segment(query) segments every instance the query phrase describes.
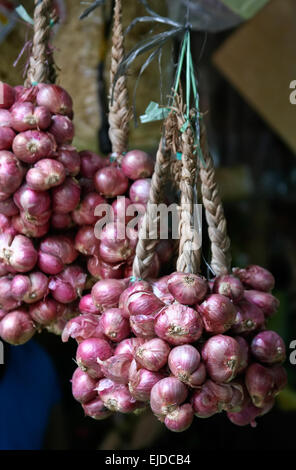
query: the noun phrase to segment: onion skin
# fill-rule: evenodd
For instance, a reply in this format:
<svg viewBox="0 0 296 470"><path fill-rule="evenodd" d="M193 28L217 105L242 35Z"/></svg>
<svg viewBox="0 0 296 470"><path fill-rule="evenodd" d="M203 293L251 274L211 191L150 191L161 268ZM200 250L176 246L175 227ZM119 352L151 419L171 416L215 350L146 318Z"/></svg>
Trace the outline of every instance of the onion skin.
<svg viewBox="0 0 296 470"><path fill-rule="evenodd" d="M236 304L237 311L234 325L232 327L232 331L236 334L247 334L254 331L261 329L264 325L264 321L265 321L263 312L255 305L245 300L243 300Z"/></svg>
<svg viewBox="0 0 296 470"><path fill-rule="evenodd" d="M131 337L121 341L116 347L114 352L115 356L117 354L123 354L128 355L131 360L135 359L134 358L135 352L138 347L142 345L145 341L143 338L138 338Z"/></svg>
<svg viewBox="0 0 296 470"><path fill-rule="evenodd" d="M121 169L114 166L110 166L98 170L95 174L94 181L95 187L98 193L103 195L109 198L112 198L123 194L127 191L129 182L127 177L124 174Z"/></svg>
<svg viewBox="0 0 296 470"><path fill-rule="evenodd" d="M118 219L122 224L126 225L129 221L133 219L133 216L128 216L127 213L127 208L132 204L129 198L128 198L124 196L119 196L113 201L112 206L112 208L114 216L115 221L116 220Z"/></svg>
<svg viewBox="0 0 296 470"><path fill-rule="evenodd" d="M165 305L151 292L136 292L129 295L127 302L126 308L130 316L139 315L154 315L160 311Z"/></svg>
<svg viewBox="0 0 296 470"><path fill-rule="evenodd" d="M115 307L118 305L119 298L121 294L124 290L126 286L126 282L122 280L110 279L106 279L97 282L93 287L91 293L94 304L102 311L103 309Z"/></svg>
<svg viewBox="0 0 296 470"><path fill-rule="evenodd" d="M129 382L128 384L131 395L137 400L145 402L150 400L150 396L152 388L157 382L163 378L165 378L165 374L162 372L156 372L150 371L144 368L139 368L135 360L132 360L129 370Z"/></svg>
<svg viewBox="0 0 296 470"><path fill-rule="evenodd" d="M251 425L251 426L256 428L257 424L255 420L260 414L262 410L259 408L254 406L252 402L249 400L244 406L242 410L239 412L228 412L227 415L230 421L234 424L238 426L242 426Z"/></svg>
<svg viewBox="0 0 296 470"><path fill-rule="evenodd" d="M164 420L165 425L170 431L177 432L182 432L189 428L191 425L194 417L194 413L191 405L188 403L182 405L178 407L170 413L167 414Z"/></svg>
<svg viewBox="0 0 296 470"><path fill-rule="evenodd" d="M122 159L121 164L121 168L125 175L130 179L135 180L140 179L147 178L151 177L153 172L154 166L154 161L152 157L148 154L140 150L133 150L126 153Z"/></svg>
<svg viewBox="0 0 296 470"><path fill-rule="evenodd" d="M103 403L99 397L96 398L82 405L85 415L90 417L96 420L102 420L107 418L111 416L112 412L105 407Z"/></svg>
<svg viewBox="0 0 296 470"><path fill-rule="evenodd" d="M29 307L29 311L30 315L36 323L46 326L54 321L62 314L63 310L62 305L55 301L55 300L48 297L48 298L39 301L33 304Z"/></svg>
<svg viewBox="0 0 296 470"><path fill-rule="evenodd" d="M278 308L280 303L279 303L278 299L271 294L267 292L258 291L254 290L246 290L244 293L244 297L247 301L252 303L262 310L265 316L265 317L269 317L275 314Z"/></svg>
<svg viewBox="0 0 296 470"><path fill-rule="evenodd" d="M216 278L213 285L213 293L224 295L234 301L238 301L242 299L244 294L244 287L240 280L236 277L232 275L226 274L227 275L222 275Z"/></svg>
<svg viewBox="0 0 296 470"><path fill-rule="evenodd" d="M190 386L198 386L202 384L205 380L206 376L206 372L205 368L203 364L198 374L195 373L199 370L200 362L200 355L197 349L191 345L186 344L184 345L178 346L172 349L169 355L168 360L168 365L173 375L186 384Z"/></svg>
<svg viewBox="0 0 296 470"><path fill-rule="evenodd" d="M85 151L80 151L79 154L81 162L81 167L80 171L81 175L85 178L93 179L94 176L97 171L107 166L108 166L109 162L108 162L107 158L102 157L95 153L87 150L83 150Z"/></svg>
<svg viewBox="0 0 296 470"><path fill-rule="evenodd" d="M165 366L167 362L170 351L169 345L164 341L159 338L153 338L137 348L135 352L135 359L142 367L151 371L157 372Z"/></svg>
<svg viewBox="0 0 296 470"><path fill-rule="evenodd" d="M122 263L117 264L113 265L106 263L100 259L95 255L89 258L87 262L87 268L90 274L96 279L122 279L124 276L123 266Z"/></svg>
<svg viewBox="0 0 296 470"><path fill-rule="evenodd" d="M65 268L64 271L55 276L56 277L51 278L48 286L54 299L61 303L66 304L70 303L77 299L81 294L85 287L86 279L87 275L81 267L77 265L70 265Z"/></svg>
<svg viewBox="0 0 296 470"><path fill-rule="evenodd" d="M250 265L245 269L233 268L233 272L241 281L245 285L249 288L257 290L262 291L268 292L274 288L275 281L273 275L267 270L257 265Z"/></svg>
<svg viewBox="0 0 296 470"><path fill-rule="evenodd" d="M248 343L243 337L239 336L235 336L234 338L238 343L240 347L240 361L238 371L238 375L246 369L250 362L250 348Z"/></svg>
<svg viewBox="0 0 296 470"><path fill-rule="evenodd" d="M84 295L80 300L79 305L79 309L81 313L85 314L91 314L98 315L100 314L100 310L94 305L91 294L86 294L88 295Z"/></svg>
<svg viewBox="0 0 296 470"><path fill-rule="evenodd" d="M16 299L11 290L12 279L10 275L8 276L1 276L0 279L0 306L1 310L3 309L7 312L11 310L14 310L21 306L21 302L17 299Z"/></svg>
<svg viewBox="0 0 296 470"><path fill-rule="evenodd" d="M273 397L273 391L274 381L272 372L267 368L257 363L252 363L246 371L245 379L245 383L249 394L253 403L257 407L262 407L265 401Z"/></svg>
<svg viewBox="0 0 296 470"><path fill-rule="evenodd" d="M58 186L63 183L66 177L66 172L63 164L57 161L52 159L47 159L45 158L36 162L33 168L29 169L26 175L26 181L28 186L34 190L41 191L45 191L53 187Z"/></svg>
<svg viewBox="0 0 296 470"><path fill-rule="evenodd" d="M9 198L4 201L0 202L0 214L5 216L7 217L11 217L18 214L19 213L18 209L13 200L13 198Z"/></svg>
<svg viewBox="0 0 296 470"><path fill-rule="evenodd" d="M51 125L49 131L54 137L58 145L69 144L71 143L74 137L74 126L71 120L66 116L57 115L53 115L51 119Z"/></svg>
<svg viewBox="0 0 296 470"><path fill-rule="evenodd" d="M6 261L8 265L13 271L22 273L29 271L34 268L37 260L37 253L31 241L26 237L22 235L16 235L12 240L12 236L10 239L11 244L9 244L10 246L6 248L6 255L4 255L4 261L6 256ZM7 256L10 258L7 261ZM1 258L1 252L0 254L0 260Z"/></svg>
<svg viewBox="0 0 296 470"><path fill-rule="evenodd" d="M180 272L176 272L169 276L167 283L168 289L169 291L177 301L185 305L193 305L200 302L204 299L206 295L208 290L207 281L201 277L194 274L188 274Z"/></svg>
<svg viewBox="0 0 296 470"><path fill-rule="evenodd" d="M251 351L256 360L265 363L269 364L278 363L284 362L286 358L286 350L284 342L280 336L276 332L269 330L265 330L256 335L253 339L251 345Z"/></svg>
<svg viewBox="0 0 296 470"><path fill-rule="evenodd" d="M12 219L12 226L14 227L15 231L21 234L31 238L39 238L44 236L44 235L48 233L50 224L48 222L42 225L37 225L33 223L30 223L25 217L19 216L14 216Z"/></svg>
<svg viewBox="0 0 296 470"><path fill-rule="evenodd" d="M151 391L150 405L153 412L155 414L158 416L164 416L173 411L181 404L186 400L188 393L186 386L184 384L174 377L169 377L161 380L156 383L153 387Z"/></svg>
<svg viewBox="0 0 296 470"><path fill-rule="evenodd" d="M127 318L129 318L130 314L128 309L127 306L128 297L134 293L141 292L152 292L152 286L146 281L136 281L132 283L121 293L123 294L120 295L118 307L122 309L123 313L123 315Z"/></svg>
<svg viewBox="0 0 296 470"><path fill-rule="evenodd" d="M78 366L91 377L96 379L103 377L101 367L98 362L98 358L100 361L104 361L113 355L113 351L111 347L108 342L103 339L97 338L88 338L81 342L78 346L76 354L76 361Z"/></svg>
<svg viewBox="0 0 296 470"><path fill-rule="evenodd" d="M51 222L52 229L53 228L58 230L62 230L71 228L73 224L71 216L68 212L68 214L62 214L52 213Z"/></svg>
<svg viewBox="0 0 296 470"><path fill-rule="evenodd" d="M226 383L231 381L236 375L238 371L240 363L240 346L233 337L219 334L208 339L202 349L202 357L207 369L210 378L218 383Z"/></svg>
<svg viewBox="0 0 296 470"><path fill-rule="evenodd" d="M100 325L105 336L109 339L114 342L119 342L126 338L130 333L130 328L128 320L122 315L122 310L117 308L110 308L105 310L101 316L100 321Z"/></svg>
<svg viewBox="0 0 296 470"><path fill-rule="evenodd" d="M66 145L59 146L57 153L57 161L62 164L65 169L66 175L75 176L79 175L80 169L80 156L75 147L65 144Z"/></svg>
<svg viewBox="0 0 296 470"><path fill-rule="evenodd" d="M40 131L34 130L30 130L17 134L13 141L12 148L13 152L18 159L26 163L32 164L43 158L51 157L56 149L56 144L53 138L50 134Z"/></svg>
<svg viewBox="0 0 296 470"><path fill-rule="evenodd" d="M130 326L132 331L136 336L147 339L150 339L156 336L155 329L154 330L155 319L157 315L157 314L153 315L140 315L130 316Z"/></svg>
<svg viewBox="0 0 296 470"><path fill-rule="evenodd" d="M96 388L101 399L106 407L111 411L115 411L123 413L129 413L141 407L142 405L132 397L129 391L127 386L124 384L117 384L111 380L106 378L100 380Z"/></svg>
<svg viewBox="0 0 296 470"><path fill-rule="evenodd" d="M218 294L211 294L201 305L197 306L197 310L200 314L203 320L204 325L207 332L215 334L223 333L229 329L235 322L236 314L236 310L233 304L228 297Z"/></svg>
<svg viewBox="0 0 296 470"><path fill-rule="evenodd" d="M61 87L57 85L46 84L42 84L38 91L36 99L38 106L45 106L50 112L54 114L71 115L73 106L72 99L68 93Z"/></svg>
<svg viewBox="0 0 296 470"><path fill-rule="evenodd" d="M11 147L16 134L15 133L11 128L7 127L0 127L0 150L9 150Z"/></svg>
<svg viewBox="0 0 296 470"><path fill-rule="evenodd" d="M15 203L20 210L24 212L29 223L33 223L36 218L40 218L44 212L48 211L50 207L50 197L48 193L44 191L37 191L30 188L26 185L22 185L15 193L13 198ZM47 223L47 220L42 222Z"/></svg>
<svg viewBox="0 0 296 470"><path fill-rule="evenodd" d="M64 182L64 183L52 189L52 208L55 213L62 214L66 214L75 210L78 204L79 204L81 191L80 187L77 181L73 178L67 177Z"/></svg>
<svg viewBox="0 0 296 470"><path fill-rule="evenodd" d="M96 207L102 204L106 204L106 200L96 193L94 192L90 192L81 200L79 205L76 208L72 214L72 218L75 223L79 225L88 225L95 224L100 217L94 215Z"/></svg>
<svg viewBox="0 0 296 470"><path fill-rule="evenodd" d="M129 380L129 372L131 361L128 355L122 354L118 354L108 358L104 361L97 359L98 363L100 364L102 373L105 377L110 379L116 383L127 384Z"/></svg>
<svg viewBox="0 0 296 470"><path fill-rule="evenodd" d="M145 178L147 179L139 179L132 184L129 191L129 197L132 202L132 203L136 203L147 204L149 198L151 183L151 179L149 178Z"/></svg>
<svg viewBox="0 0 296 470"><path fill-rule="evenodd" d="M40 244L38 256L38 266L44 273L54 275L60 273L64 269L65 265L73 263L77 259L78 254L70 237L65 236L61 235L53 235L45 238Z"/></svg>
<svg viewBox="0 0 296 470"><path fill-rule="evenodd" d="M105 339L105 337L100 326L99 322L99 318L96 314L85 313L69 320L66 324L63 330L62 335L62 341L67 342L70 337L74 339L79 343L87 339L92 338L96 338Z"/></svg>
<svg viewBox="0 0 296 470"><path fill-rule="evenodd" d="M16 191L19 187L22 182L23 174L24 170L22 165L12 153L7 151L0 151L0 191L7 194L6 200L9 196L9 195Z"/></svg>
<svg viewBox="0 0 296 470"><path fill-rule="evenodd" d="M74 398L81 403L84 404L89 402L97 397L97 394L95 390L96 385L96 381L89 376L86 372L84 372L78 367L74 372L71 382L72 382L72 393Z"/></svg>
<svg viewBox="0 0 296 470"><path fill-rule="evenodd" d="M41 272L33 272L26 276L24 275L18 275L14 276L11 287L11 291L14 297L19 300L29 304L34 303L40 300L45 297L48 291L48 279L46 275Z"/></svg>
<svg viewBox="0 0 296 470"><path fill-rule="evenodd" d="M0 109L0 127L12 127L12 119L10 111L9 111L5 109L1 109L1 106Z"/></svg>
<svg viewBox="0 0 296 470"><path fill-rule="evenodd" d="M170 344L177 345L189 343L197 341L201 336L203 329L201 317L196 311L189 307L178 304L173 304L163 308L158 315L154 325L156 334L161 338L165 340Z"/></svg>
<svg viewBox="0 0 296 470"><path fill-rule="evenodd" d="M25 343L30 340L35 333L36 329L34 324L32 320L26 311L19 309L6 314L4 318L0 322L0 337L5 341L13 345L20 345Z"/></svg>

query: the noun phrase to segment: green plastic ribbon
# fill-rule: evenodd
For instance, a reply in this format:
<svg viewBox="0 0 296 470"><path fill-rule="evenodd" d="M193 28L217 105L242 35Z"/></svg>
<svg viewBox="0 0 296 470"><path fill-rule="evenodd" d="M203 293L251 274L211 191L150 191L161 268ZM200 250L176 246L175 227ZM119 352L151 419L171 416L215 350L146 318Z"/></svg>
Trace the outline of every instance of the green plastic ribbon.
<svg viewBox="0 0 296 470"><path fill-rule="evenodd" d="M252 17L262 8L267 4L269 0L221 0L224 5L225 5L235 13L246 20L250 19Z"/></svg>
<svg viewBox="0 0 296 470"><path fill-rule="evenodd" d="M23 5L20 5L15 8L16 13L26 22L32 25L34 25L34 22L30 15L27 12Z"/></svg>
<svg viewBox="0 0 296 470"><path fill-rule="evenodd" d="M170 111L170 108L166 107L160 107L158 103L154 102L150 102L148 106L145 111L145 114L141 115L140 118L141 123L146 123L160 120L165 119L168 115Z"/></svg>

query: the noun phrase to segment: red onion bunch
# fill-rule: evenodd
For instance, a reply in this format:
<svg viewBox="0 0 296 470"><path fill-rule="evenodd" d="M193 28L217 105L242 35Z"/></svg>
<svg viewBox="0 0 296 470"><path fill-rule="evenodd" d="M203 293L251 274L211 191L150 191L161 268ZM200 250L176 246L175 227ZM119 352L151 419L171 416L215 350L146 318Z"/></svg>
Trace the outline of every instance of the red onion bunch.
<svg viewBox="0 0 296 470"><path fill-rule="evenodd" d="M209 282L200 276L177 272L153 281L108 279L98 281L92 288L91 296L87 295L80 302L81 315L69 322L63 336L66 341L71 335L79 344L78 356L84 342L111 345L110 355L105 359L97 352L94 357L88 350L81 369L90 368L89 375L99 381L95 386L96 396L90 400L98 409L99 420L108 412L133 412L149 404L154 414L172 431L179 432L189 428L194 416L206 418L223 411L235 425L255 425L255 419L267 413L273 406L275 396L285 387L287 379L282 363L285 359L285 344L276 332L265 329L266 318L273 314L279 302L259 284L262 279L271 279L266 270L252 267L247 283L235 274L223 275ZM111 230L108 226L100 242L112 245L105 233ZM255 272L255 284L251 284L251 272ZM130 206L125 199L123 207ZM88 353L91 357L88 364Z"/></svg>

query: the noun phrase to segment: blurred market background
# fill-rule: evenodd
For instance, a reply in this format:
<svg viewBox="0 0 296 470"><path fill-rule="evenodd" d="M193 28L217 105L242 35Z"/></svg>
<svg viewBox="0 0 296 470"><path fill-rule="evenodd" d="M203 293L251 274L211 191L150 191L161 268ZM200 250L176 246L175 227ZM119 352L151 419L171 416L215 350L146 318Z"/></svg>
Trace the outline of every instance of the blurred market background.
<svg viewBox="0 0 296 470"><path fill-rule="evenodd" d="M190 2L192 10L189 20L193 23L192 47L199 84L201 107L207 123L211 150L218 170L218 178L232 242L233 265L259 264L272 271L276 279L276 294L281 302L280 312L269 324L284 337L288 353L286 364L289 376L289 387L279 395L274 411L258 421L257 428L238 428L219 415L206 420L196 419L191 429L179 435L169 432L149 414L140 416L117 416L102 423L83 416L81 406L72 399L70 379L74 369L75 343L61 344L60 338L44 333L36 340L51 355L58 377L62 397L49 424L44 447L51 449L126 449L175 448L211 450L291 449L295 447L296 391L296 366L289 363L290 343L296 336L296 108L290 101L290 83L296 79L296 5L294 0L259 0L254 11L233 10L240 2L213 0L207 2L197 0ZM58 69L58 83L67 89L74 98L76 135L74 143L80 150L86 148L100 152L108 150L105 107L107 99L110 36L109 21L112 1L108 0L105 7L98 8L82 22L79 17L85 7L79 0L56 0L56 7L60 20L54 36L55 59ZM32 27L13 13L13 9L18 2L0 0L0 80L15 85L22 83L28 52L26 45L32 34ZM167 87L174 72L172 57L177 57L180 44L176 41L163 51L161 70L157 61L147 68L140 81L136 98L137 114L143 114L150 101L162 102L171 91ZM155 152L161 126L158 121L149 124L131 125L130 147ZM182 19L184 4L181 0L169 0L169 10L165 1L150 0L149 5L161 15ZM135 0L124 0L123 20L126 27L136 16L144 15L145 9ZM150 28L140 24L127 35L125 47L128 51ZM144 59L140 59L129 72L129 90L132 97L136 80ZM24 0L20 2L31 16L34 1ZM33 407L31 413L37 413L38 407ZM105 95L100 91L105 85Z"/></svg>

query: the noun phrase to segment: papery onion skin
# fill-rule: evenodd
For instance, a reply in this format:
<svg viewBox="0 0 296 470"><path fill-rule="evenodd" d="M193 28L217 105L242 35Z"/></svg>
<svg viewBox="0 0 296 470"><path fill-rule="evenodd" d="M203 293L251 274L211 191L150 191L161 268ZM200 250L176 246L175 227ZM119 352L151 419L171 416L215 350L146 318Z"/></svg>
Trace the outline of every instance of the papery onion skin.
<svg viewBox="0 0 296 470"><path fill-rule="evenodd" d="M191 375L197 370L200 364L200 355L197 349L191 345L183 345L177 346L172 349L168 357L168 365L173 375L183 382L189 383Z"/></svg>
<svg viewBox="0 0 296 470"><path fill-rule="evenodd" d="M127 177L124 174L121 169L114 166L109 166L111 167L106 167L99 170L95 173L94 180L95 187L98 193L110 198L113 197L124 194L127 191L129 182Z"/></svg>
<svg viewBox="0 0 296 470"><path fill-rule="evenodd" d="M122 280L110 279L105 279L97 282L93 287L91 293L93 301L96 306L102 310L106 308L116 307L118 304L119 298L121 294L124 290L126 286L126 282Z"/></svg>
<svg viewBox="0 0 296 470"><path fill-rule="evenodd" d="M159 338L153 338L137 348L135 352L135 358L138 363L143 367L148 370L157 372L165 366L167 362L170 351L170 347L166 342Z"/></svg>
<svg viewBox="0 0 296 470"><path fill-rule="evenodd" d="M13 153L6 151L0 151L0 188L1 192L7 193L7 198L19 187L22 181L23 175L23 166L14 155Z"/></svg>
<svg viewBox="0 0 296 470"><path fill-rule="evenodd" d="M32 272L26 276L22 275L18 275L14 276L11 287L11 290L15 298L26 303L30 304L38 301L45 297L47 293L48 289L48 279L46 275L41 272Z"/></svg>
<svg viewBox="0 0 296 470"><path fill-rule="evenodd" d="M11 147L16 134L15 133L11 128L7 127L0 127L0 150L9 150Z"/></svg>
<svg viewBox="0 0 296 470"><path fill-rule="evenodd" d="M261 329L264 325L265 318L263 313L257 306L246 300L243 300L236 304L237 313L236 314L235 322L232 327L232 331L236 334L247 334L254 331Z"/></svg>
<svg viewBox="0 0 296 470"><path fill-rule="evenodd" d="M253 403L257 407L263 406L265 401L273 397L273 391L274 381L272 373L268 368L258 363L252 363L246 371L245 379L245 383L249 394Z"/></svg>
<svg viewBox="0 0 296 470"><path fill-rule="evenodd" d="M98 315L100 314L100 310L94 305L91 294L87 294L82 297L81 298L79 304L79 309L81 313L88 313Z"/></svg>
<svg viewBox="0 0 296 470"><path fill-rule="evenodd" d="M165 305L151 292L136 292L129 295L127 302L126 308L130 316L141 314L142 315L153 315L159 312Z"/></svg>
<svg viewBox="0 0 296 470"><path fill-rule="evenodd" d="M53 115L51 119L51 125L49 131L54 137L58 145L69 144L71 143L74 137L74 126L71 120L66 116L57 115Z"/></svg>
<svg viewBox="0 0 296 470"><path fill-rule="evenodd" d="M139 368L135 360L132 360L129 371L129 390L132 396L136 399L140 401L149 401L152 388L158 381L165 377L165 374L162 372L158 372L150 371L144 368Z"/></svg>
<svg viewBox="0 0 296 470"><path fill-rule="evenodd" d="M164 423L167 428L171 431L176 432L182 432L188 429L191 425L194 417L194 413L191 405L188 403L182 405L178 407L170 413L165 416Z"/></svg>
<svg viewBox="0 0 296 470"><path fill-rule="evenodd" d="M33 223L30 223L24 216L24 219L21 215L17 215L12 218L12 226L14 227L15 231L21 234L31 238L38 238L42 237L46 234L48 233L50 224L48 222L42 225L37 225Z"/></svg>
<svg viewBox="0 0 296 470"><path fill-rule="evenodd" d="M110 357L104 361L97 359L98 363L100 364L102 373L105 377L110 379L116 383L127 384L129 380L129 372L131 361L128 355L122 354L118 354Z"/></svg>
<svg viewBox="0 0 296 470"><path fill-rule="evenodd" d="M88 373L92 378L100 378L104 376L101 370L101 366L99 365L98 360L104 361L113 355L113 351L111 347L108 342L103 339L99 338L88 338L81 342L78 346L76 353L76 360L77 364L83 371Z"/></svg>
<svg viewBox="0 0 296 470"><path fill-rule="evenodd" d="M129 197L132 202L132 203L136 203L147 204L149 198L151 183L151 179L149 178L145 178L147 179L139 179L134 182L131 186L129 192Z"/></svg>
<svg viewBox="0 0 296 470"><path fill-rule="evenodd" d="M240 347L240 361L238 370L238 374L239 374L245 370L248 365L250 361L250 348L248 343L244 337L240 336L234 336L234 338L238 343Z"/></svg>
<svg viewBox="0 0 296 470"><path fill-rule="evenodd" d="M203 320L204 325L207 332L215 334L223 333L229 329L235 322L236 314L236 310L233 304L229 298L223 295L219 294L211 294L201 305L197 306L197 310L200 314Z"/></svg>
<svg viewBox="0 0 296 470"><path fill-rule="evenodd" d="M100 380L96 388L100 397L104 404L109 410L124 413L129 413L136 410L142 406L142 404L135 400L131 395L126 384L117 384L109 379L105 378Z"/></svg>
<svg viewBox="0 0 296 470"><path fill-rule="evenodd" d="M64 183L52 189L52 208L54 212L61 214L66 214L75 210L78 204L79 204L81 191L79 184L74 178L67 177L64 182Z"/></svg>
<svg viewBox="0 0 296 470"><path fill-rule="evenodd" d="M20 345L25 343L30 340L36 331L35 326L31 318L25 310L19 309L6 314L4 318L0 322L0 337L5 341L13 345Z"/></svg>
<svg viewBox="0 0 296 470"><path fill-rule="evenodd" d="M87 313L78 316L70 319L66 324L63 330L62 335L62 341L67 342L70 337L75 339L79 343L87 339L91 338L95 338L106 339L103 333L99 323L99 319L98 315Z"/></svg>
<svg viewBox="0 0 296 470"><path fill-rule="evenodd" d="M97 397L97 394L95 390L96 385L96 381L89 376L86 372L84 372L78 367L74 372L71 382L72 382L72 393L74 398L81 403L84 404L89 402Z"/></svg>
<svg viewBox="0 0 296 470"><path fill-rule="evenodd" d="M87 268L90 274L96 279L122 279L124 276L124 265L121 263L114 265L105 262L101 260L98 256L94 255L89 258L87 262Z"/></svg>
<svg viewBox="0 0 296 470"><path fill-rule="evenodd" d="M148 154L140 150L132 150L127 152L122 159L121 164L122 170L127 177L133 180L144 178L148 178L152 176L153 171L154 167L154 161L152 157Z"/></svg>
<svg viewBox="0 0 296 470"><path fill-rule="evenodd" d="M256 335L253 339L251 345L251 351L254 357L261 362L269 364L278 363L284 362L286 358L286 350L284 342L282 338L275 332L271 330L265 330Z"/></svg>
<svg viewBox="0 0 296 470"><path fill-rule="evenodd" d="M105 310L101 316L100 320L100 324L103 332L107 338L116 343L121 341L127 337L130 333L130 328L128 320L122 315L122 310L118 308L110 308Z"/></svg>
<svg viewBox="0 0 296 470"><path fill-rule="evenodd" d="M254 290L245 290L244 294L244 298L249 302L253 303L259 308L260 308L266 317L269 317L275 314L280 304L278 299L271 294L267 292L258 291Z"/></svg>
<svg viewBox="0 0 296 470"><path fill-rule="evenodd" d="M150 404L152 411L158 416L166 415L176 409L177 406L181 404L186 400L188 393L186 386L176 378L172 377L168 377L161 380L154 385L151 391Z"/></svg>
<svg viewBox="0 0 296 470"><path fill-rule="evenodd" d="M168 289L177 301L185 305L193 305L200 302L204 299L206 295L208 290L207 281L200 276L194 274L190 274L179 272L175 272L169 276L167 283Z"/></svg>
<svg viewBox="0 0 296 470"><path fill-rule="evenodd" d="M80 170L80 156L75 147L65 144L60 146L59 147L57 153L57 158L56 156L57 161L61 163L65 169L66 174L72 176L76 176L79 174Z"/></svg>
<svg viewBox="0 0 296 470"><path fill-rule="evenodd" d="M90 417L96 420L101 420L105 419L109 417L113 414L110 410L107 409L99 397L98 397L81 405L86 416Z"/></svg>
<svg viewBox="0 0 296 470"><path fill-rule="evenodd" d="M0 204L0 214L5 216L7 217L11 217L18 214L19 211L13 200L13 198L9 198L4 201L1 201Z"/></svg>
<svg viewBox="0 0 296 470"><path fill-rule="evenodd" d="M57 161L52 159L48 159L44 158L35 163L34 167L29 170L26 175L26 181L28 186L34 190L41 191L45 191L53 187L58 186L63 183L66 177L66 172L63 164Z"/></svg>
<svg viewBox="0 0 296 470"><path fill-rule="evenodd" d="M197 311L189 307L178 304L172 304L162 309L159 313L155 322L155 331L158 336L171 344L176 345L191 343L197 341L202 334L203 329L202 320Z"/></svg>
<svg viewBox="0 0 296 470"><path fill-rule="evenodd" d="M130 357L131 361L134 357L136 349L140 346L145 342L145 338L131 337L121 341L116 347L114 352L115 356L117 354L126 354Z"/></svg>
<svg viewBox="0 0 296 470"><path fill-rule="evenodd" d="M49 109L50 112L54 114L70 115L72 111L72 105L73 107L72 99L68 93L61 87L57 85L47 84L42 84L42 87L39 87L39 90L37 94L36 101L39 106L44 106Z"/></svg>
<svg viewBox="0 0 296 470"><path fill-rule="evenodd" d="M207 369L207 371L211 379L219 383L223 382L226 383L231 381L236 375L239 369L240 361L240 346L234 338L220 334L214 336L207 340L202 349L202 357Z"/></svg>
<svg viewBox="0 0 296 470"><path fill-rule="evenodd" d="M81 162L81 169L80 171L81 175L85 178L93 179L94 176L97 171L107 166L108 166L108 159L101 156L93 152L86 150L82 151L80 151L79 154Z"/></svg>
<svg viewBox="0 0 296 470"><path fill-rule="evenodd" d="M274 288L275 280L273 276L269 271L262 267L257 265L251 265L244 269L233 268L233 272L241 281L245 285L249 288L257 290L262 291L268 292Z"/></svg>
<svg viewBox="0 0 296 470"><path fill-rule="evenodd" d="M216 278L213 285L213 293L224 295L234 301L238 301L242 299L244 294L244 287L240 280L236 277L230 274L225 274Z"/></svg>
<svg viewBox="0 0 296 470"><path fill-rule="evenodd" d="M44 273L54 275L60 273L64 269L64 265L71 264L77 259L78 253L74 247L73 242L71 238L63 235L52 235L44 238L40 244L39 249L38 260L38 264L40 268Z"/></svg>
<svg viewBox="0 0 296 470"><path fill-rule="evenodd" d="M80 202L72 214L72 218L75 223L79 225L84 225L95 224L100 217L95 215L95 209L102 204L106 204L106 200L95 192L89 192Z"/></svg>
<svg viewBox="0 0 296 470"><path fill-rule="evenodd" d="M48 325L54 321L62 314L63 310L62 306L55 300L48 297L45 299L35 303L30 306L29 309L30 316L32 317L35 322L41 325Z"/></svg>
<svg viewBox="0 0 296 470"><path fill-rule="evenodd" d="M5 109L1 109L1 106L0 109L0 127L12 127L12 119L10 111L9 111Z"/></svg>
<svg viewBox="0 0 296 470"><path fill-rule="evenodd" d="M53 137L49 134L42 131L30 130L17 134L13 141L12 148L13 152L18 159L26 163L32 164L43 158L51 157L56 149L56 144Z"/></svg>

